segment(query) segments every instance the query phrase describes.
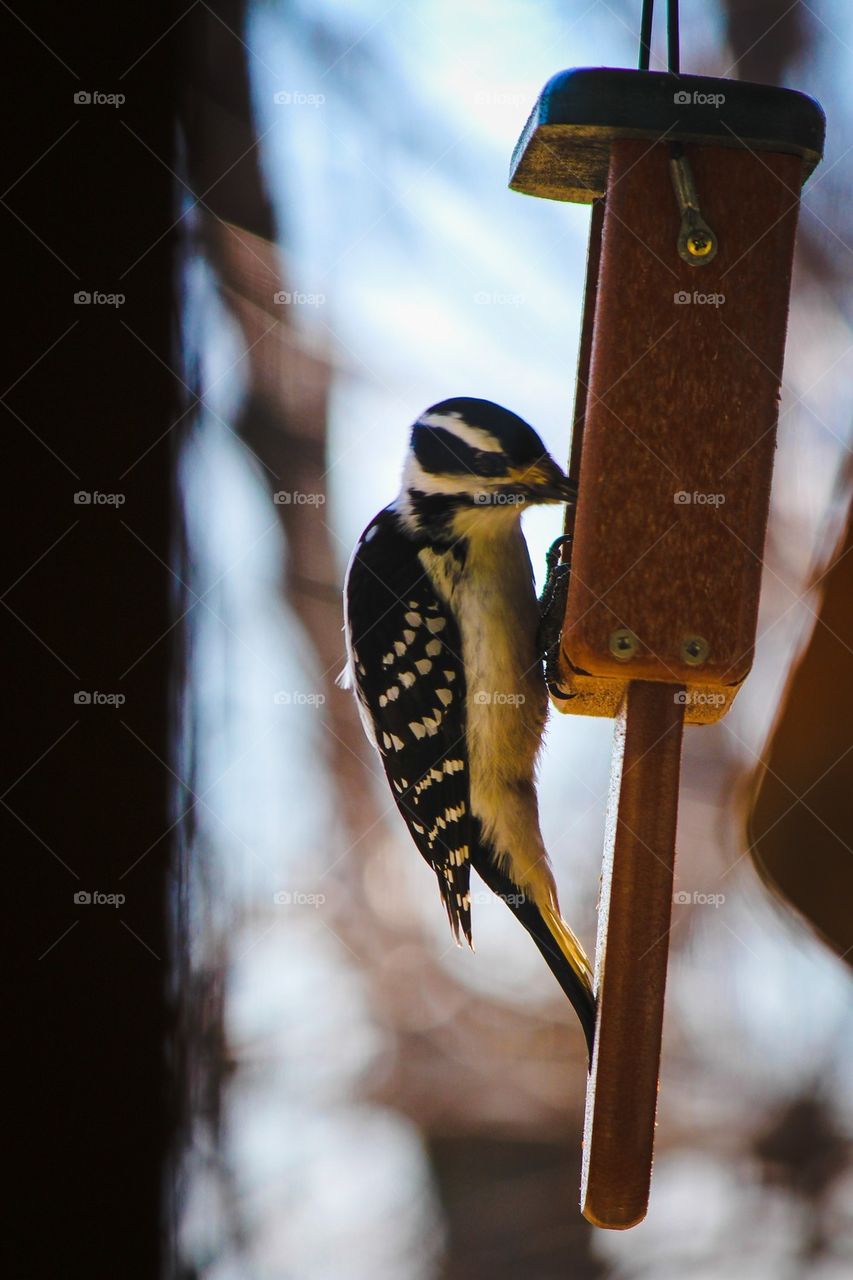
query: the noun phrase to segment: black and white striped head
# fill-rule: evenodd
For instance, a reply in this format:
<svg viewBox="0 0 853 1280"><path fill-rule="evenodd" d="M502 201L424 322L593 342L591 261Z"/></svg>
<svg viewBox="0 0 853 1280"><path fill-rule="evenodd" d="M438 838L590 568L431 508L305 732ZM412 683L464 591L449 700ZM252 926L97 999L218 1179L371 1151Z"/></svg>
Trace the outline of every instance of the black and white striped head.
<svg viewBox="0 0 853 1280"><path fill-rule="evenodd" d="M462 397L445 400L426 410L413 425L400 493L394 507L410 532L422 532L437 540L468 536L477 530L487 533L496 521L517 520L527 505L573 501L577 490L550 456L540 437L522 418L491 401Z"/></svg>

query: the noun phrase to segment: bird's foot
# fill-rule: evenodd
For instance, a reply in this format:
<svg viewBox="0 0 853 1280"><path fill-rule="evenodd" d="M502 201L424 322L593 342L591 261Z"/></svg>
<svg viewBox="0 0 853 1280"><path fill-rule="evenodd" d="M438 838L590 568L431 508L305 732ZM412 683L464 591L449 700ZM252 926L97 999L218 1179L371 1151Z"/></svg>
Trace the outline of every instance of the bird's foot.
<svg viewBox="0 0 853 1280"><path fill-rule="evenodd" d="M553 697L563 700L572 697L561 690L558 680L558 664L561 634L567 599L570 573L570 553L572 541L571 535L563 535L554 540L547 553L546 560L547 571L545 584L539 601L540 617L538 636L538 648L544 659L546 683Z"/></svg>

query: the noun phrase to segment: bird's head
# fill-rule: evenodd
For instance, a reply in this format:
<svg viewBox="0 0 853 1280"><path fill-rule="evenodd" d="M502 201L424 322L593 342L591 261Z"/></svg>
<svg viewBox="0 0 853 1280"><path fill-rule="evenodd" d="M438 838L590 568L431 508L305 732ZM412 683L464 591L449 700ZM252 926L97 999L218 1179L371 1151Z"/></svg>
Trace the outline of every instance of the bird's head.
<svg viewBox="0 0 853 1280"><path fill-rule="evenodd" d="M485 534L508 521L517 521L527 505L570 502L576 498L576 488L550 456L538 434L519 416L489 401L475 398L454 398L440 402L424 412L413 425L400 493L394 506L409 532L423 534L437 541L450 541L479 531Z"/></svg>

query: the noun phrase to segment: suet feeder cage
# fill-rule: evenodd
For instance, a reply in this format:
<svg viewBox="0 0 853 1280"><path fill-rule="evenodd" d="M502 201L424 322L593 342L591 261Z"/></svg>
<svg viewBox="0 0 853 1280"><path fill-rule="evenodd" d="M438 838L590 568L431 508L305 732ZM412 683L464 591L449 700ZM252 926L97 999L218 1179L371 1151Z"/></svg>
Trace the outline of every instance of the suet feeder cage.
<svg viewBox="0 0 853 1280"><path fill-rule="evenodd" d="M712 723L727 713L752 664L800 190L821 157L825 125L822 109L813 99L789 89L679 73L677 4L668 5L669 70L649 71L652 4L645 0L639 69L583 68L560 72L549 81L534 107L512 157L510 187L528 195L593 205L569 473L579 487L572 522L568 592L558 656L551 672L554 703L563 712L617 719L604 854L596 955L597 1025L587 1098L581 1194L582 1213L598 1227L629 1228L645 1216L650 1186L672 898L682 725Z"/></svg>

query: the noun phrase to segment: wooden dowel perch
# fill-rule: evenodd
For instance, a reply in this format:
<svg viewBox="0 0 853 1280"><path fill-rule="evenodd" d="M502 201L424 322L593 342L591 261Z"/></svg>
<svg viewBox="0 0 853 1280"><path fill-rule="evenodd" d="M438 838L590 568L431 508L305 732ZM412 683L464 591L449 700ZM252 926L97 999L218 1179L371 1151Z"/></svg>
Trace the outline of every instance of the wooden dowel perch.
<svg viewBox="0 0 853 1280"><path fill-rule="evenodd" d="M649 1195L672 900L679 771L684 707L679 686L631 681L616 726L601 885L595 969L598 1012L595 1047L587 1095L580 1207L594 1225L629 1228L644 1217Z"/></svg>

